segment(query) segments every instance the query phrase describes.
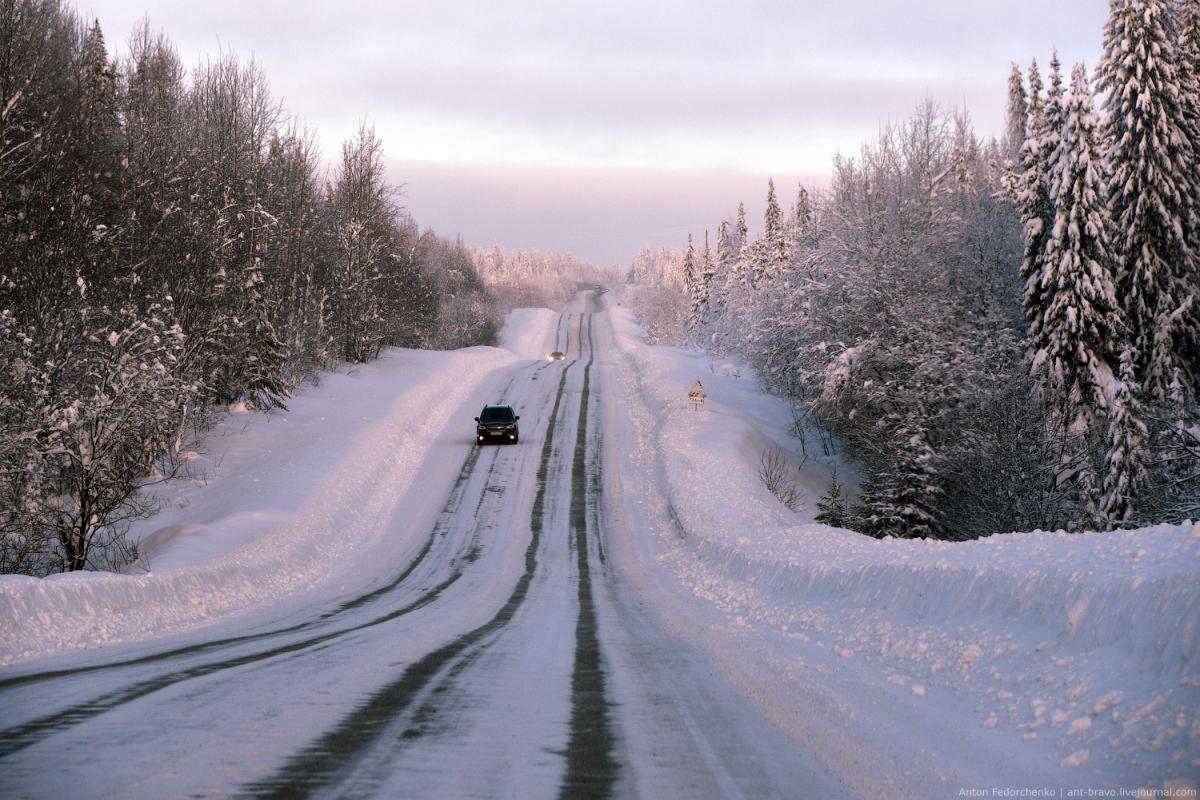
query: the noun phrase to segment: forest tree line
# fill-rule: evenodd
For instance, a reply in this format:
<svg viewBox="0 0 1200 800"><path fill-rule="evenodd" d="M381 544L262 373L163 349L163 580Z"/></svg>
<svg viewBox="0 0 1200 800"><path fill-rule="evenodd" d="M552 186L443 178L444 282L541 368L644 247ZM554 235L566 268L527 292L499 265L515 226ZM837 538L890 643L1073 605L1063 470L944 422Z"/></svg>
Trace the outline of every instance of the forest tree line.
<svg viewBox="0 0 1200 800"><path fill-rule="evenodd" d="M856 158L836 157L828 191L809 193L802 185L786 214L771 182L760 236L751 239L743 207L717 226L714 246L690 240L684 251L643 252L632 264L630 297L653 339L739 354L752 364L771 389L793 400L798 429L815 423L841 434L864 477L857 502L847 507L835 479L817 519L876 535L962 539L1019 530L1099 530L1200 516L1200 161L1200 4L1183 0L1112 0L1101 61L1092 76L1079 64L1067 76L1053 57L1045 84L1037 65L1012 71L1006 136L984 142L975 135L966 113L946 113L927 100L905 121L886 125Z"/></svg>
<svg viewBox="0 0 1200 800"><path fill-rule="evenodd" d="M281 407L300 384L334 363L368 361L388 346L451 348L494 341L500 315L467 247L418 228L385 175L382 144L369 126L344 143L332 167L323 166L314 132L284 113L259 65L228 54L186 70L170 41L143 22L120 59L111 56L99 23L87 23L59 0L4 0L0 13L0 572L46 572L118 565L129 556L121 540L130 520L154 510L139 488L178 469L181 455L208 426L213 409L238 401L259 410Z"/></svg>
<svg viewBox="0 0 1200 800"><path fill-rule="evenodd" d="M468 249L478 273L493 296L498 309L504 313L520 307L560 309L573 299L582 286L616 283L620 278L619 267L600 268L568 252L544 252L533 250L514 250L496 246L488 248L471 245Z"/></svg>

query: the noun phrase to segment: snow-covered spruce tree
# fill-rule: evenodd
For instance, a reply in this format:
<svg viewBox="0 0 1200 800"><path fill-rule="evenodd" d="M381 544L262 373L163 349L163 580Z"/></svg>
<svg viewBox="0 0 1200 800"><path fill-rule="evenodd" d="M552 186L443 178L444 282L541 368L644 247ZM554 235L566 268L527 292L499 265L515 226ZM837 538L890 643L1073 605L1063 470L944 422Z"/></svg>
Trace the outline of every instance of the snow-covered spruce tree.
<svg viewBox="0 0 1200 800"><path fill-rule="evenodd" d="M763 235L751 242L744 239L739 255L739 270L745 278L746 285L756 293L747 296L752 299L769 284L774 282L781 272L785 245L782 215L775 193L773 179L769 179L767 200L764 215ZM744 224L743 209L739 204L739 230Z"/></svg>
<svg viewBox="0 0 1200 800"><path fill-rule="evenodd" d="M1115 288L1104 197L1106 192L1092 98L1083 66L1074 69L1072 88L1066 97L1064 126L1052 165L1049 190L1055 213L1046 248L1040 282L1045 304L1033 310L1042 333L1034 354L1034 371L1043 370L1075 412L1070 416L1089 420L1095 411L1104 410L1113 378L1110 356L1119 349Z"/></svg>
<svg viewBox="0 0 1200 800"><path fill-rule="evenodd" d="M739 202L735 219L734 236L735 234L734 243L735 250L743 246L747 243L749 234L745 210L743 202Z"/></svg>
<svg viewBox="0 0 1200 800"><path fill-rule="evenodd" d="M788 268L793 268L794 262L800 258L799 254L810 242L814 228L814 214L812 202L809 193L804 185L800 184L798 188L796 199L790 210L785 227L785 250L786 256L783 262Z"/></svg>
<svg viewBox="0 0 1200 800"><path fill-rule="evenodd" d="M262 290L263 279L257 263L246 272L243 294L246 304L244 327L245 342L244 395L249 406L261 410L276 408L286 409L285 400L292 391L285 374L289 355L287 346L279 340L270 318L268 302Z"/></svg>
<svg viewBox="0 0 1200 800"><path fill-rule="evenodd" d="M689 342L695 339L700 321L698 316L699 304L698 280L695 250L691 233L688 233L688 242L683 263L683 277L684 291L688 301L687 337Z"/></svg>
<svg viewBox="0 0 1200 800"><path fill-rule="evenodd" d="M1189 135L1194 153L1200 151L1200 5L1192 0L1176 0L1174 10L1179 40L1180 68L1183 73L1184 90L1181 97L1189 124Z"/></svg>
<svg viewBox="0 0 1200 800"><path fill-rule="evenodd" d="M1055 50L1049 63L1050 70L1046 101L1044 108L1044 112L1046 119L1047 133L1056 148L1066 112L1065 101L1065 90L1061 63Z"/></svg>
<svg viewBox="0 0 1200 800"><path fill-rule="evenodd" d="M1034 310L1040 337L1034 348L1032 370L1044 377L1056 399L1069 431L1081 441L1074 449L1077 463L1073 476L1090 511L1082 526L1095 520L1095 479L1088 455L1088 442L1095 420L1108 409L1115 384L1112 356L1120 351L1119 322L1109 243L1105 188L1091 92L1083 65L1075 66L1071 89L1065 97L1065 120L1052 171L1050 190L1055 207L1054 225L1047 243L1041 283L1045 305Z"/></svg>
<svg viewBox="0 0 1200 800"><path fill-rule="evenodd" d="M763 290L775 278L773 255L768 241L762 237L750 242L747 246L743 247L740 256L743 274L748 275L748 289L752 290L748 297L753 299L758 291Z"/></svg>
<svg viewBox="0 0 1200 800"><path fill-rule="evenodd" d="M1174 26L1168 0L1111 0L1102 57L1097 70L1097 84L1106 97L1105 155L1111 177L1108 201L1116 237L1114 246L1118 290L1136 361L1135 372L1142 399L1153 404L1164 399L1176 368L1190 377L1184 385L1194 387L1191 365L1184 354L1200 350L1200 317L1194 307L1198 300L1197 255L1184 231L1194 230L1198 199L1196 195L1198 162L1188 135L1188 121L1183 96L1187 87L1178 31Z"/></svg>
<svg viewBox="0 0 1200 800"><path fill-rule="evenodd" d="M697 269L696 294L692 302L692 314L696 321L696 330L702 340L707 334L712 322L711 303L712 288L716 271L716 267L709 243L708 231L706 228L704 244Z"/></svg>
<svg viewBox="0 0 1200 800"><path fill-rule="evenodd" d="M777 199L773 179L769 179L767 201L764 216L763 237L766 243L769 265L767 277L772 280L777 279L782 270L786 259L786 243L783 214Z"/></svg>
<svg viewBox="0 0 1200 800"><path fill-rule="evenodd" d="M1177 0L1175 7L1179 36L1180 68L1183 74L1181 99L1188 124L1187 128L1193 156L1200 159L1200 4L1190 0ZM1193 171L1193 196L1200 199L1200 176ZM1200 230L1193 230L1193 247L1200 247L1196 242L1200 235Z"/></svg>
<svg viewBox="0 0 1200 800"><path fill-rule="evenodd" d="M1025 247L1020 272L1024 288L1023 300L1026 316L1029 322L1028 335L1031 352L1035 352L1045 345L1042 316L1049 303L1042 279L1045 268L1046 244L1051 234L1054 217L1054 205L1050 195L1050 165L1057 142L1057 131L1051 136L1041 94L1042 85L1037 63L1033 61L1029 70L1028 116L1025 139L1020 151L1021 174L1018 186L1017 201L1023 227Z"/></svg>
<svg viewBox="0 0 1200 800"><path fill-rule="evenodd" d="M846 528L851 524L851 517L842 488L835 471L832 476L827 490L817 502L818 514L814 517L815 521L835 527Z"/></svg>
<svg viewBox="0 0 1200 800"><path fill-rule="evenodd" d="M936 535L938 526L937 499L942 493L934 463L935 455L919 422L920 413L904 414L895 429L893 457L888 461L877 462L868 470L860 499L859 522L864 532L877 537L891 536L899 538L929 538Z"/></svg>
<svg viewBox="0 0 1200 800"><path fill-rule="evenodd" d="M796 200L790 212L790 225L800 236L804 236L811 232L814 225L814 212L810 194L804 185L800 184L798 188Z"/></svg>
<svg viewBox="0 0 1200 800"><path fill-rule="evenodd" d="M707 327L708 341L705 346L709 347L716 353L723 355L729 344L727 338L726 321L732 310L730 306L730 296L733 288L731 276L736 258L736 252L732 245L732 237L728 220L722 219L718 226L716 248L712 265L713 274L709 284Z"/></svg>
<svg viewBox="0 0 1200 800"><path fill-rule="evenodd" d="M1129 347L1121 352L1119 380L1115 384L1109 408L1104 477L1101 488L1100 516L1106 527L1121 527L1134 518L1135 504L1146 478L1145 471L1146 451L1148 434L1136 393L1136 378L1134 372L1134 354Z"/></svg>
<svg viewBox="0 0 1200 800"><path fill-rule="evenodd" d="M1026 93L1020 68L1017 64L1013 62L1008 83L1007 123L1005 143L1006 161L1010 163L1012 169L1016 170L1021 161L1021 150L1026 138L1029 97Z"/></svg>
<svg viewBox="0 0 1200 800"><path fill-rule="evenodd" d="M713 308L719 310L722 305L721 298L722 293L721 289L729 273L736 254L731 241L728 220L722 219L718 226L716 253L714 267L714 280L712 288L712 302Z"/></svg>
<svg viewBox="0 0 1200 800"><path fill-rule="evenodd" d="M1193 159L1193 167L1185 175L1191 183L1188 193L1194 200L1191 222L1185 226L1185 238L1191 246L1193 257L1190 282L1197 293L1200 292L1200 250L1200 4L1192 0L1177 0L1175 7L1180 44L1180 68L1183 75L1181 97ZM1183 342L1187 347L1184 360L1191 365L1193 382L1200 381L1200 341L1193 340ZM1193 303L1191 317L1185 324L1193 330L1200 329L1200 298ZM1200 387L1195 393L1200 394Z"/></svg>
<svg viewBox="0 0 1200 800"><path fill-rule="evenodd" d="M747 287L751 286L752 276L745 263L743 255L749 244L749 234L744 203L739 202L735 221L734 236L731 242L732 262L728 275L735 286Z"/></svg>

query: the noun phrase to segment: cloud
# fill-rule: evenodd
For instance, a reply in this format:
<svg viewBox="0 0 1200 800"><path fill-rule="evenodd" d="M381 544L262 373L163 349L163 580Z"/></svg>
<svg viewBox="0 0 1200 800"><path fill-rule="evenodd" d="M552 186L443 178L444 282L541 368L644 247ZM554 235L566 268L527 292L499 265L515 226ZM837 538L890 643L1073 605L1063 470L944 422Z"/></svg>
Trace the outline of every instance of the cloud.
<svg viewBox="0 0 1200 800"><path fill-rule="evenodd" d="M635 250L633 230L647 243L677 241L680 226L710 220L770 175L826 172L834 151L855 152L883 120L902 118L926 96L947 107L967 107L981 135L1002 131L1009 62L1045 61L1056 45L1064 63L1096 61L1106 9L1100 0L974 2L959 0L721 0L637 0L582 4L545 0L499 3L485 0L307 3L290 0L155 0L149 18L176 42L186 65L223 50L257 58L289 111L316 126L327 158L365 121L374 124L390 156L407 162L417 219L473 241L556 243L602 260ZM80 11L100 17L110 43L116 47L146 10L144 0L89 0ZM564 185L583 186L598 199L571 196ZM500 222L513 227L512 235L501 239Z"/></svg>
<svg viewBox="0 0 1200 800"><path fill-rule="evenodd" d="M450 121L467 143L479 129L494 139L510 128L524 141L554 141L577 133L592 143L604 138L612 149L639 149L637 134L643 131L669 149L669 134L683 140L712 134L735 142L734 132L761 146L764 131L793 130L796 139L845 131L841 146L853 148L859 135L880 119L899 116L924 96L972 108L981 129L999 130L1008 61L1047 55L1057 35L1066 62L1095 53L1104 11L1097 0L1010 0L1004 3L952 2L948 0L858 0L854 2L643 2L576 4L537 0L505 4L478 1L373 3L356 0L314 4L261 0L255 2L158 0L151 18L177 41L187 64L222 47L258 58L291 111L337 134L323 137L330 148L362 118L397 121L388 138L403 141L403 126L421 127L438 117L443 140ZM119 0L94 0L90 5L110 29L127 30L144 7ZM736 166L738 152L711 157L711 166ZM408 151L411 157L442 157L443 153ZM471 158L498 157L498 153L470 152ZM602 155L598 163L622 161ZM586 162L586 149L574 158Z"/></svg>

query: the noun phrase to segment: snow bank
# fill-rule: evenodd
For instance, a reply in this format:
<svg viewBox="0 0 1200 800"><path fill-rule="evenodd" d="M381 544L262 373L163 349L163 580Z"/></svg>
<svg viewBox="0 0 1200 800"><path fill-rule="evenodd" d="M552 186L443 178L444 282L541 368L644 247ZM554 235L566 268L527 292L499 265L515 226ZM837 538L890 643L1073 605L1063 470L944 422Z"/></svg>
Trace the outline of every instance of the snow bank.
<svg viewBox="0 0 1200 800"><path fill-rule="evenodd" d="M520 308L511 311L500 334L500 346L522 359L544 359L554 348L555 331L560 314L545 308Z"/></svg>
<svg viewBox="0 0 1200 800"><path fill-rule="evenodd" d="M786 411L780 401L760 395L751 375L731 376L694 352L645 345L635 324L622 309L613 309L623 383L641 399L627 405L646 418L634 421L644 462L653 459L666 479L672 523L660 529L658 562L695 595L723 612L732 625L759 630L792 645L797 664L824 653L838 669L854 660L886 679L912 703L936 692L955 698L967 725L1019 734L1031 763L1045 761L1112 786L1160 787L1165 779L1197 780L1200 768L1200 525L1186 523L1107 533L1013 533L965 543L879 540L812 522L816 499L824 492L833 459L809 459L798 474L807 507L792 513L765 490L758 476L760 452L770 442L789 448L794 465L803 460L780 421ZM703 380L709 396L702 411L688 409L685 395L696 378Z"/></svg>
<svg viewBox="0 0 1200 800"><path fill-rule="evenodd" d="M263 415L232 411L205 440L209 455L196 459L196 478L169 484L160 496L166 508L130 533L143 543L147 574L73 573L39 579L17 576L0 577L0 664L171 634L322 588L331 591L359 579L355 572L376 547L393 554L418 536L397 512L420 467L444 430L456 430L450 419L497 368L517 360L507 350L472 348L448 353L390 350L379 360L346 373L324 375L320 387L303 391L289 402L290 412Z"/></svg>

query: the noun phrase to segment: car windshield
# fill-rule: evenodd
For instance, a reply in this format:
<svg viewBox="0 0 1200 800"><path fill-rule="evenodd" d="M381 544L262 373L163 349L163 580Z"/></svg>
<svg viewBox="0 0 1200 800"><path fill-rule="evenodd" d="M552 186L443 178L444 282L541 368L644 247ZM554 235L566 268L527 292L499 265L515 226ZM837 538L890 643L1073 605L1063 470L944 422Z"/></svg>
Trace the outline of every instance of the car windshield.
<svg viewBox="0 0 1200 800"><path fill-rule="evenodd" d="M513 420L513 413L511 408L505 407L485 407L480 416L480 423L510 422Z"/></svg>

